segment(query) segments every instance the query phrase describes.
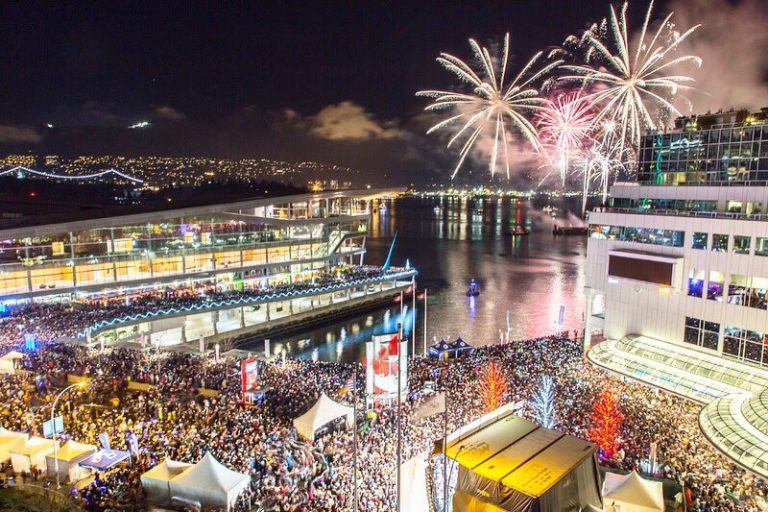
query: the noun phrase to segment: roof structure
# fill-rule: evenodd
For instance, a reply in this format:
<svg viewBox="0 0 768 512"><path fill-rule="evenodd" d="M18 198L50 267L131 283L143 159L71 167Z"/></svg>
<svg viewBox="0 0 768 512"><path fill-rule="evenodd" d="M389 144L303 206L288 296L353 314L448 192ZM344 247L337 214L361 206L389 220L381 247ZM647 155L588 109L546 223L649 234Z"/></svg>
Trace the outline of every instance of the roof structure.
<svg viewBox="0 0 768 512"><path fill-rule="evenodd" d="M512 414L508 414L498 420L482 426L450 442L447 455L476 474L526 495L536 498L540 497L586 459L593 456L597 449L592 443L546 428Z"/></svg>

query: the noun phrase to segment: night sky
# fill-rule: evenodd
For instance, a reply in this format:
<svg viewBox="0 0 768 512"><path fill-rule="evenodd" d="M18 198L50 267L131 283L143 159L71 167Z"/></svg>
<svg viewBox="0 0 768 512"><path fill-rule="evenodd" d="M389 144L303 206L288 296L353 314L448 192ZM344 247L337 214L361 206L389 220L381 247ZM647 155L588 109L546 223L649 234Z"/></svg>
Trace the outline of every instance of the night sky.
<svg viewBox="0 0 768 512"><path fill-rule="evenodd" d="M607 15L609 3L604 0L509 0L497 2L253 2L222 7L223 2L72 2L63 3L7 2L0 7L0 75L0 152L29 150L34 153L191 155L229 157L271 157L292 160L311 159L391 172L449 172L453 156L439 149L439 141L424 137L419 117L426 100L413 96L418 89L452 87L453 78L434 61L441 50L469 57L469 36L489 45L510 31L516 67L538 50L561 42L564 37ZM633 19L641 18L647 3L635 1L630 10ZM145 119L153 123L149 128L129 131L128 126Z"/></svg>

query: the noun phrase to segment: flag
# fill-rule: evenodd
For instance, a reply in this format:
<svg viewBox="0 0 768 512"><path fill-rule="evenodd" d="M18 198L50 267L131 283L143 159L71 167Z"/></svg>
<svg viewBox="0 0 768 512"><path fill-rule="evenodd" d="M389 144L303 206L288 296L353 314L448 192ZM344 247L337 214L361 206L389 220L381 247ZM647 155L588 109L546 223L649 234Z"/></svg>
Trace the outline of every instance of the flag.
<svg viewBox="0 0 768 512"><path fill-rule="evenodd" d="M435 415L443 413L446 411L446 402L444 393L436 393L427 397L419 404L416 407L413 414L413 420L417 421L428 418Z"/></svg>
<svg viewBox="0 0 768 512"><path fill-rule="evenodd" d="M139 456L139 450L138 439L135 433L129 431L126 435L127 439L127 443L130 453L134 456Z"/></svg>
<svg viewBox="0 0 768 512"><path fill-rule="evenodd" d="M109 436L107 433L103 432L98 435L98 439L100 443L104 449L109 450L110 448L110 443Z"/></svg>

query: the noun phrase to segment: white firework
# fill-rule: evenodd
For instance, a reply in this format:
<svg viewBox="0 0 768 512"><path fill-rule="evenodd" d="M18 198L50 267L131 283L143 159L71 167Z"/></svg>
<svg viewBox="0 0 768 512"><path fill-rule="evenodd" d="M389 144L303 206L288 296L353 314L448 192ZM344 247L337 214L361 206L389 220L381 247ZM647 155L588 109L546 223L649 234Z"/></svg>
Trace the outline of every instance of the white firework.
<svg viewBox="0 0 768 512"><path fill-rule="evenodd" d="M681 91L689 90L693 78L675 73L683 65L701 65L701 58L691 55L677 55L681 43L697 29L697 25L682 33L677 32L670 20L674 13L668 14L655 32L649 31L653 4L651 0L636 45L631 42L626 13L627 3L623 4L619 12L611 5L610 17L586 31L581 37L571 36L566 39L565 46L576 45L584 50L584 64L561 66L572 74L560 78L577 82L590 91L587 97L600 108L596 121L610 120L617 123L619 139L636 147L644 130L661 128L663 124L661 120L664 114L682 115L670 100Z"/></svg>
<svg viewBox="0 0 768 512"><path fill-rule="evenodd" d="M612 177L627 169L626 162L630 160L628 156L629 148L619 140L614 128L615 123L609 121L602 124L600 133L592 140L592 144L574 155L574 162L575 172L581 176L582 182L582 214L586 209L586 199L593 183L597 185L601 193L603 205L607 200L609 183Z"/></svg>
<svg viewBox="0 0 768 512"><path fill-rule="evenodd" d="M427 134L443 129L453 130L447 147L452 147L458 140L462 141L458 162L452 174L453 179L480 138L490 137L492 141L489 169L492 175L496 174L499 152L503 153L504 168L508 179L510 174L508 139L516 132L531 144L537 152L540 146L535 127L525 115L542 109L545 100L539 96L539 90L533 85L536 81L561 64L560 60L551 62L537 70L533 71L543 52L539 52L507 83L507 67L509 55L509 33L504 37L501 55L496 66L487 48L481 46L473 39L468 40L474 56L480 65L478 72L458 57L443 52L436 60L472 89L468 92L433 90L420 91L416 95L434 99L424 110L435 112L449 111L449 116L428 129Z"/></svg>

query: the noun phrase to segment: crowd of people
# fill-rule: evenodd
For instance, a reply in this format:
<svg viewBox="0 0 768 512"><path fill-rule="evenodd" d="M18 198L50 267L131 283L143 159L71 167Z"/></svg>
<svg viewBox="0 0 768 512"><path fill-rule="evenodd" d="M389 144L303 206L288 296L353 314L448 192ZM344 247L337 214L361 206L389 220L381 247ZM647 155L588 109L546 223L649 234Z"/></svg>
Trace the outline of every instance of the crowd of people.
<svg viewBox="0 0 768 512"><path fill-rule="evenodd" d="M299 292L318 287L387 276L403 271L395 268L385 270L376 266L341 266L325 271L318 271L308 280L268 285L263 279L255 279L240 288L218 286L214 284L185 285L140 291L128 298L122 297L97 296L86 298L78 302L56 303L30 303L11 308L9 317L0 322L0 345L13 345L28 335L39 341L51 341L61 337L79 337L88 329L103 321L127 318L142 313L159 313L166 310L197 306L204 307L229 300L244 299L254 300L278 293Z"/></svg>
<svg viewBox="0 0 768 512"><path fill-rule="evenodd" d="M239 359L118 349L103 351L48 342L24 356L23 367L26 371L0 380L0 421L5 428L39 434L55 393L65 385L67 374L85 375L91 383L83 391L75 391L60 405L68 428L64 437L97 445L99 433L108 433L114 448L127 449L127 433L137 435L141 455L72 492L87 510L144 510L147 506L139 475L165 458L189 462L199 461L208 450L226 466L251 475L251 488L238 500L239 511L258 506L274 511L316 511L339 512L351 509L353 433L344 429L330 430L312 442L300 439L291 421L311 407L322 393L349 404L355 388L360 405L357 420L357 471L359 510L366 512L394 511L396 507L396 406L377 401L372 410L364 410L364 371L352 364L290 360L261 363L260 378L265 393L255 404L244 406L240 400ZM601 390L608 387L615 391L624 418L617 453L601 461L605 466L640 470L652 442L658 443L659 475L684 485L690 511L705 512L720 510L758 510L765 506L766 489L762 482L734 465L707 444L697 426L698 406L682 399L607 375L583 362L579 344L565 337L547 337L476 349L473 354L447 361L416 357L409 365L410 390L421 390L428 381L447 393L449 431L459 427L486 412L479 387L492 360L508 382L503 401L526 402L535 392L544 374L552 376L556 384L556 429L589 440L590 411ZM429 453L444 429L442 414L418 422L411 419L417 393L413 393L402 407L403 461L417 453ZM127 385L132 379L153 385L145 391L130 391ZM219 390L216 397L199 395L201 387ZM529 417L533 411L526 405L521 412Z"/></svg>

